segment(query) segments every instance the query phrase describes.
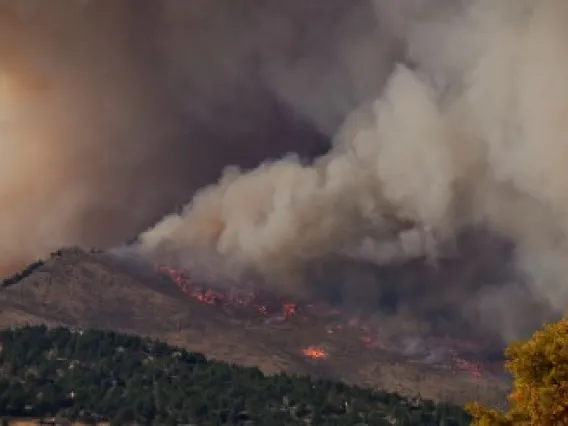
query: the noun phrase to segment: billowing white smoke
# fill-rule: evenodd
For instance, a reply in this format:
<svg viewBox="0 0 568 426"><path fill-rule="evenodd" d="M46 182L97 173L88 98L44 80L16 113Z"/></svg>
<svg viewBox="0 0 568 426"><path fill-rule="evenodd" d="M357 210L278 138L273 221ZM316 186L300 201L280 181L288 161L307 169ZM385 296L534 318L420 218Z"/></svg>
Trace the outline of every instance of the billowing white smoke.
<svg viewBox="0 0 568 426"><path fill-rule="evenodd" d="M391 236L400 221L415 223L448 234L451 221L450 204L453 198L453 166L446 126L437 112L433 93L406 68L400 66L387 86L384 97L372 104L374 121L357 125L356 133L346 132L334 150L311 166L302 164L295 156L267 164L245 174L231 168L217 185L203 189L181 215L169 216L149 232L142 234L142 249L156 252L192 250L200 247L211 250L238 264L249 265L270 275L276 272L290 271L305 262L347 249L354 250L353 243L374 235L380 239ZM413 126L404 125L409 118Z"/></svg>
<svg viewBox="0 0 568 426"><path fill-rule="evenodd" d="M399 10L389 8L386 1L375 1L380 16L395 17L392 31L398 32L415 67L397 66L383 90L374 101L361 105L350 115L336 139L333 151L310 167L292 157L266 164L246 174L230 168L219 183L201 190L181 215L171 215L141 236L140 252L189 266L190 253L207 253L245 270L251 269L271 280L282 281L298 279L307 264L340 252L382 262L391 256L383 242L392 240L409 222L421 232L431 255L436 243L449 241L465 226L485 225L517 243L519 270L525 274L535 295L560 312L568 306L567 266L564 260L568 254L568 77L568 55L563 42L568 39L568 5L562 1L476 0L457 10L449 18L433 8L434 2L399 1ZM414 256L418 253L414 247L407 254ZM404 257L404 249L393 256Z"/></svg>

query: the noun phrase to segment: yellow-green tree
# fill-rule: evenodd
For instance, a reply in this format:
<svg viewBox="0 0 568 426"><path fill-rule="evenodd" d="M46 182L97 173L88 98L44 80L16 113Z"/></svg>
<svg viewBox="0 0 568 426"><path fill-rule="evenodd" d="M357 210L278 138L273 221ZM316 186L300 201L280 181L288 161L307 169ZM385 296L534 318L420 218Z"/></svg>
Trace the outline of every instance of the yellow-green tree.
<svg viewBox="0 0 568 426"><path fill-rule="evenodd" d="M514 379L512 392L509 397L510 401L509 411L504 413L484 407L476 403L468 405L467 409L474 418L474 426L512 426L523 425L546 426L568 426L568 318L557 323L549 325L537 332L527 341L512 344L506 351L507 358L506 369L512 373Z"/></svg>

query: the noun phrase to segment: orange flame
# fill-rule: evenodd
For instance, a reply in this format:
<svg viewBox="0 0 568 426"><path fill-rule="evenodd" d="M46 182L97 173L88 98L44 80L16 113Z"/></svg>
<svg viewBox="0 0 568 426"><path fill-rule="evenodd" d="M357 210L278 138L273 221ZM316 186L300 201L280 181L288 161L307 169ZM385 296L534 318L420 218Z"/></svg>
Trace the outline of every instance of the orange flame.
<svg viewBox="0 0 568 426"><path fill-rule="evenodd" d="M197 282L189 276L169 266L157 266L158 271L168 276L186 296L205 304L221 307L233 313L236 309L248 309L269 320L273 319L286 320L296 315L305 314L315 315L320 318L327 318L335 322L325 326L325 332L330 335L343 332L348 329L350 333L355 333L363 346L369 349L378 348L385 350L389 350L389 342L378 337L376 328L368 323L363 317L353 316L345 318L345 313L325 304L306 304L300 309L297 304L289 302L275 301L273 295L264 294L255 290L253 285L242 288L219 289L215 290ZM451 347L449 351L449 366L454 373L461 371L469 373L474 379L483 377L482 365L460 358L458 347L463 347L466 342L457 341L453 339L444 338L442 339L433 339L432 343L446 348ZM313 345L301 350L302 354L309 358L317 360L327 359L329 355L324 349ZM214 282L215 276L210 277Z"/></svg>
<svg viewBox="0 0 568 426"><path fill-rule="evenodd" d="M250 308L255 310L259 315L266 316L280 313L286 320L298 312L297 304L291 303L282 304L281 308L277 306L270 306L264 301L263 301L258 293L251 289L232 289L228 291L207 288L194 282L186 275L172 267L163 265L157 266L157 270L170 278L186 296L205 304L219 306L234 308Z"/></svg>
<svg viewBox="0 0 568 426"><path fill-rule="evenodd" d="M324 359L328 358L328 356L327 352L322 349L315 346L309 346L301 351L305 356L314 359Z"/></svg>

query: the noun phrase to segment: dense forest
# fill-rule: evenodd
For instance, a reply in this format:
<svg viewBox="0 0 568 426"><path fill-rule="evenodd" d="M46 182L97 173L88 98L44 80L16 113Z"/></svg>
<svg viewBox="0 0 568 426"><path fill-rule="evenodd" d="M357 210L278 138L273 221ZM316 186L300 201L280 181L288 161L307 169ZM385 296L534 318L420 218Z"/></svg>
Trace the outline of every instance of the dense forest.
<svg viewBox="0 0 568 426"><path fill-rule="evenodd" d="M396 395L347 385L336 382L282 374L265 376L260 370L208 360L201 354L189 352L155 341L108 331L88 330L50 329L42 325L0 331L0 417L59 417L94 424L105 420L115 425L135 424L162 425L192 424L197 425L429 425L469 425L470 417L461 408L417 399L406 399Z"/></svg>

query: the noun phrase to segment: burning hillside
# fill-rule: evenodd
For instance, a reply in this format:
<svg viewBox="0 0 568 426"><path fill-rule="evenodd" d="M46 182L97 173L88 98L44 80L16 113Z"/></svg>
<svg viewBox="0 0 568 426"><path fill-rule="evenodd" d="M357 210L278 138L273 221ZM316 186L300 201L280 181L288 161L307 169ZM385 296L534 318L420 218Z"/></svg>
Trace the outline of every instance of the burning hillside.
<svg viewBox="0 0 568 426"><path fill-rule="evenodd" d="M239 287L231 288L214 276L199 280L189 272L184 272L162 265L150 268L146 264L129 261L100 252L89 253L79 250L64 250L8 281L0 293L0 327L28 323L42 323L83 328L96 327L154 336L222 360L258 366L267 372L285 371L317 375L414 394L457 401L468 401L474 395L485 394L488 401L500 400L508 385L496 372L478 343L424 334L420 336L405 332L401 324L319 300L294 300L246 282Z"/></svg>
<svg viewBox="0 0 568 426"><path fill-rule="evenodd" d="M29 322L103 327L154 335L222 359L260 366L269 372L284 370L332 376L354 382L396 388L402 379L408 391L455 398L458 384L477 396L501 388L502 380L491 368L505 343L533 332L541 323L562 313L568 304L568 206L567 137L568 11L563 0L432 0L220 1L136 0L90 1L0 0L0 271L11 271L62 246L101 247L104 253L66 250L7 279L1 293L1 325Z"/></svg>
<svg viewBox="0 0 568 426"><path fill-rule="evenodd" d="M252 314L265 324L288 321L321 323L327 335L339 336L347 334L357 339L361 350L378 350L390 353L407 361L419 362L440 368L446 368L456 372L467 372L473 378L480 378L484 375L482 364L486 361L483 347L478 343L461 338L428 336L398 335L396 328L387 332L387 327L371 315L363 316L320 302L294 302L258 289L251 282L229 287L218 285L214 287L172 267L160 265L156 268L158 272L166 275L177 285L183 295L211 307L220 309L228 315L243 315ZM314 360L324 360L332 356L330 352L316 345L311 345L300 350L303 355ZM219 283L219 278L211 275L208 282ZM474 358L468 360L467 356Z"/></svg>
<svg viewBox="0 0 568 426"><path fill-rule="evenodd" d="M167 275L179 288L184 295L203 303L221 307L227 311L244 310L254 310L260 315L266 317L273 317L286 319L296 314L298 307L296 303L288 303L272 300L267 294L263 294L252 287L248 287L223 289L215 289L206 286L201 282L192 279L187 275L179 271L174 268L162 265L157 267L157 271Z"/></svg>
<svg viewBox="0 0 568 426"><path fill-rule="evenodd" d="M565 259L568 252L567 143L566 34L568 16L561 0L517 3L503 0L446 1L374 0L317 2L268 0L262 2L141 0L47 2L43 0L0 1L0 114L0 200L0 271L14 269L66 244L121 250L123 242L137 235L136 244L125 248L139 258L161 266L202 313L227 323L249 312L263 321L259 327L316 326L313 345L319 332L342 347L352 336L370 354L383 350L430 362L469 366L458 339L506 341L532 332L544 319L562 312L568 302ZM84 320L142 323L144 301L132 294L132 312L120 312L96 282L87 293L107 306L87 298L78 283L80 304L56 314L33 298L29 307L9 289L11 308L37 316L36 308L54 315L52 319L92 316ZM234 269L259 278L265 285L235 287L213 276L222 285L210 285L194 266L219 269L230 276ZM166 298L178 290L156 283L154 269L139 280ZM141 271L123 266L113 263L130 284L137 281ZM40 269L21 281L53 278ZM326 347L326 364L336 358L332 347ZM186 278L169 267L191 272ZM184 314L171 310L176 322Z"/></svg>

